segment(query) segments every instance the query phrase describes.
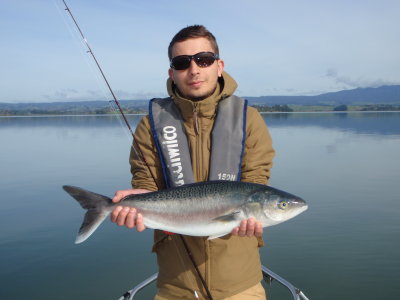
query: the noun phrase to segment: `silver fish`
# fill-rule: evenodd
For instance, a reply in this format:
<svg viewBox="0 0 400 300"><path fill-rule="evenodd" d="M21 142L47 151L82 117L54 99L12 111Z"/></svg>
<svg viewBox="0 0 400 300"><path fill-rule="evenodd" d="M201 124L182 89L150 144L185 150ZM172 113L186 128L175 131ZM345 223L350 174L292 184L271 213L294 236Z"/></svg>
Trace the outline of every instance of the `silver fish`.
<svg viewBox="0 0 400 300"><path fill-rule="evenodd" d="M142 194L130 195L122 199L121 203L113 203L110 198L74 186L63 186L63 189L79 202L82 207L87 210L85 217L78 234L75 243L80 243L84 241L91 235L110 213L117 204L136 208L143 216L143 220L146 227L192 236L207 236L212 239L228 234L243 220L253 217L265 227L278 224L294 217L309 208L304 200L296 196L269 186L253 183L225 181L210 181L185 185L179 187Z"/></svg>

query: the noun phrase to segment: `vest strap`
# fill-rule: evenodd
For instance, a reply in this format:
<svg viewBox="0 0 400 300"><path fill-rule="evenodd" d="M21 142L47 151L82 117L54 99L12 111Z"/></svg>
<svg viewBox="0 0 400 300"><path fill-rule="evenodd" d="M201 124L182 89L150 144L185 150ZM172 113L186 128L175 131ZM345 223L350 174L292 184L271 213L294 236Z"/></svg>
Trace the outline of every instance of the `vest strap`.
<svg viewBox="0 0 400 300"><path fill-rule="evenodd" d="M171 98L166 98L162 99L151 99L149 106L149 115L152 134L154 139L161 163L164 179L167 187L172 187L195 182L191 163L191 159L183 120L179 110ZM239 181L241 176L241 166L244 149L246 133L246 123L247 101L236 96L231 96L219 102L217 114L212 133L211 142L211 154L209 180L222 180Z"/></svg>
<svg viewBox="0 0 400 300"><path fill-rule="evenodd" d="M212 152L210 166L209 180L219 180L240 181L241 175L241 169L246 133L247 100L244 100L236 96L232 96L223 100L219 103L217 116L212 133L212 146L211 144Z"/></svg>

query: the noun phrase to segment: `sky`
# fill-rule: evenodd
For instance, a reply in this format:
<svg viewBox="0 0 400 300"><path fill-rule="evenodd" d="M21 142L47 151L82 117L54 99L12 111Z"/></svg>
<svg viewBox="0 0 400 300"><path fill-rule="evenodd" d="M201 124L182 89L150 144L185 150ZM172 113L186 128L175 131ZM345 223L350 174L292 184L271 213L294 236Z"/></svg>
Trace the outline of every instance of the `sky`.
<svg viewBox="0 0 400 300"><path fill-rule="evenodd" d="M201 1L179 0L66 0L111 85L118 99L146 99L166 96L166 82L169 63L167 55L167 47L174 34L184 27L195 24L205 25L217 38L221 57L225 63L225 69L238 83L237 96L293 95L313 95L353 88L400 84L400 0L274 0L205 0ZM16 103L23 102L55 102L112 99L92 59L64 7L62 0L0 0L0 102Z"/></svg>

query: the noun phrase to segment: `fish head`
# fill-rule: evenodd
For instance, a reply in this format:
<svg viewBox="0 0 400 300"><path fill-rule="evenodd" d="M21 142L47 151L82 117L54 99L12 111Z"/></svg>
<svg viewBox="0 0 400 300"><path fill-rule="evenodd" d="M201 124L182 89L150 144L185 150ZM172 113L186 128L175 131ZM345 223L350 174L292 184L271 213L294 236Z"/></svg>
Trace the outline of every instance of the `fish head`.
<svg viewBox="0 0 400 300"><path fill-rule="evenodd" d="M270 187L266 187L268 188L258 191L252 195L252 201L259 202L262 211L259 215L257 219L262 222L266 226L278 224L286 221L294 217L307 210L308 206L306 202L302 198L277 189Z"/></svg>

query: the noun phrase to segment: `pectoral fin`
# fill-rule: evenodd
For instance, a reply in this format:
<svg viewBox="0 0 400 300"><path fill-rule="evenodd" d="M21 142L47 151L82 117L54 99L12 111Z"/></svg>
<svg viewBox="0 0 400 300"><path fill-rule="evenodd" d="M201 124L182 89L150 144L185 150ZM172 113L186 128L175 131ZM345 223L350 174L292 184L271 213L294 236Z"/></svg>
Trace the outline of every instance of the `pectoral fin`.
<svg viewBox="0 0 400 300"><path fill-rule="evenodd" d="M235 211L229 214L217 217L212 220L212 221L216 222L220 222L227 223L233 221L238 220L238 219L240 212L241 211Z"/></svg>

